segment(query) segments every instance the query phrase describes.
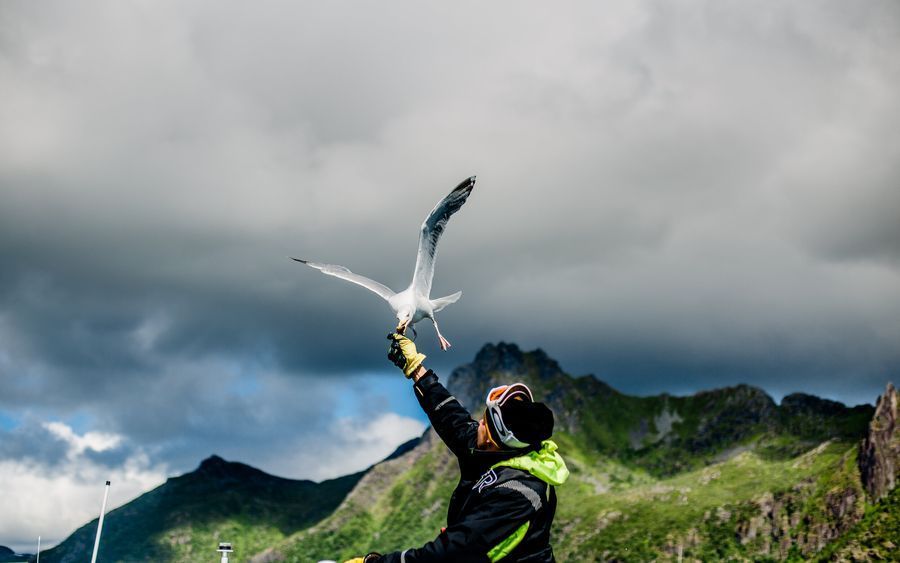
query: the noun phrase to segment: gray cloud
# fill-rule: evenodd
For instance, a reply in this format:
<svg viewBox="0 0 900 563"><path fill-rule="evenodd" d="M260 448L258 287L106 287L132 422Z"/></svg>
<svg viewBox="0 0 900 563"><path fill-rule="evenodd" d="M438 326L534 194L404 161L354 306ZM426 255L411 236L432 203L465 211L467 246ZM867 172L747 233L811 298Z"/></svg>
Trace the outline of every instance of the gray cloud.
<svg viewBox="0 0 900 563"><path fill-rule="evenodd" d="M373 295L288 261L290 255L337 263L402 290L411 275L417 225L436 201L466 175L479 174L476 192L450 224L440 249L434 294L464 290L463 299L439 317L454 348L442 355L429 328L420 324L423 348L441 371L469 360L483 342L504 340L545 349L573 373L592 372L629 393L686 392L742 381L762 385L775 394L801 390L851 402L872 399L900 367L898 191L898 9L895 3L642 3L556 7L467 3L449 9L412 3L300 5L292 3L140 5L7 2L0 7L0 198L0 409L18 416L86 414L97 427L126 435L175 467L187 468L209 453L277 466L273 450L310 444L333 421L340 398L360 374L385 369L383 336L393 319Z"/></svg>
<svg viewBox="0 0 900 563"><path fill-rule="evenodd" d="M29 420L10 430L0 430L0 460L28 461L47 466L53 467L64 461L68 448L68 444L60 438L54 435L36 421Z"/></svg>

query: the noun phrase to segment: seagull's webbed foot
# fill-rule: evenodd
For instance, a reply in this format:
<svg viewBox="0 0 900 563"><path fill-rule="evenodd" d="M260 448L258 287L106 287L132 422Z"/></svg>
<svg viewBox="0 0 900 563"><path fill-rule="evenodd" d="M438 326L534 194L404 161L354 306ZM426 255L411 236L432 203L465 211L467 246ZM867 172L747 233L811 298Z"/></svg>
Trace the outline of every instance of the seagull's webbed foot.
<svg viewBox="0 0 900 563"><path fill-rule="evenodd" d="M440 331L437 322L432 316L431 319L440 342L440 347L442 351L445 351L452 346L449 341L444 338Z"/></svg>

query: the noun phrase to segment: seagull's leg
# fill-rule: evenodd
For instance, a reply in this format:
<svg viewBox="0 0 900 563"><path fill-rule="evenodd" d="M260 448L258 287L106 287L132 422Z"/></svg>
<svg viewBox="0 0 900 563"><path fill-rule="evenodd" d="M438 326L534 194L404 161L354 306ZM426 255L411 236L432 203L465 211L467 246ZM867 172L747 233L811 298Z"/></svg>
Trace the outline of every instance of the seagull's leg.
<svg viewBox="0 0 900 563"><path fill-rule="evenodd" d="M450 342L445 339L440 332L436 321L432 316L431 318L432 322L435 328L437 334L439 338L440 344L441 349L445 351L451 346Z"/></svg>
<svg viewBox="0 0 900 563"><path fill-rule="evenodd" d="M412 324L408 324L407 326L412 332L413 337L412 339L414 342L417 338L417 332Z"/></svg>

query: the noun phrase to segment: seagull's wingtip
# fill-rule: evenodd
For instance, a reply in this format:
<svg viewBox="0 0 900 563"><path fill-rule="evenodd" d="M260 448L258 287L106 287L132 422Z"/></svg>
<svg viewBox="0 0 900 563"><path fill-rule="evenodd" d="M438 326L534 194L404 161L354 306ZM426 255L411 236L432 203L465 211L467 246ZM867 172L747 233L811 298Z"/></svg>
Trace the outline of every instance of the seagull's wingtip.
<svg viewBox="0 0 900 563"><path fill-rule="evenodd" d="M454 192L461 191L468 191L473 189L476 179L474 175L467 178L461 182L454 190Z"/></svg>
<svg viewBox="0 0 900 563"><path fill-rule="evenodd" d="M308 264L306 263L309 261L301 259L293 257L289 257L293 260L304 264Z"/></svg>

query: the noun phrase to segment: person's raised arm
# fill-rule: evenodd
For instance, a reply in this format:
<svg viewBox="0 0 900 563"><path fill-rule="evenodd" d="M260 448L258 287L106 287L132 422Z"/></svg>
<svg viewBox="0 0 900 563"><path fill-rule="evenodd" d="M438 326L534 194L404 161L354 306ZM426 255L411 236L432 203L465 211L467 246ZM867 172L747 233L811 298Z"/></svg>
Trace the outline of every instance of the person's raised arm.
<svg viewBox="0 0 900 563"><path fill-rule="evenodd" d="M476 445L478 425L470 416L467 410L449 392L438 380L437 376L431 371L426 369L422 364L426 356L417 351L414 343L403 335L392 333L388 337L392 342L388 356L390 360L402 370L406 376L414 381L414 388L419 402L435 430L452 452L458 456L467 455Z"/></svg>

